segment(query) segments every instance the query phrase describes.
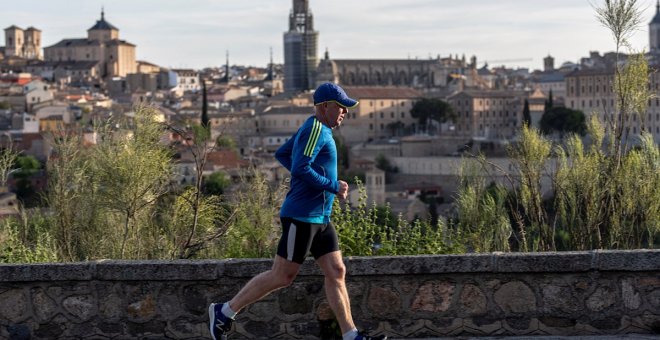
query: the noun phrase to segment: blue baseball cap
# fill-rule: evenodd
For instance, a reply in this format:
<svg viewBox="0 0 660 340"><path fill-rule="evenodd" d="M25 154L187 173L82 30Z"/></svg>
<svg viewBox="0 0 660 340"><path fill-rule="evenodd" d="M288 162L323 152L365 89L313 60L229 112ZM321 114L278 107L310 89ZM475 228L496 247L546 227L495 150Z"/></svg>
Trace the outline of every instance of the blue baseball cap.
<svg viewBox="0 0 660 340"><path fill-rule="evenodd" d="M356 106L360 103L358 101L347 96L347 95L343 89L337 85L333 83L324 83L318 87L315 91L313 95L314 105L332 101L346 108L351 108Z"/></svg>

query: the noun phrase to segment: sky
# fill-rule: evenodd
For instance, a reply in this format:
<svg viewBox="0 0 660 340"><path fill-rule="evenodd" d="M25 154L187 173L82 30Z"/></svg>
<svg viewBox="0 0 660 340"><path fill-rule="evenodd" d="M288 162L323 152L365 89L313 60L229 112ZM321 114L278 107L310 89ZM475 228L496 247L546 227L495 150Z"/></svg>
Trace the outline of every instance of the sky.
<svg viewBox="0 0 660 340"><path fill-rule="evenodd" d="M465 56L468 60L475 54L480 67L485 61L491 66L523 67L542 70L544 56L553 55L556 67L567 61L577 62L591 51L605 52L615 50L611 34L596 19L594 6L602 6L603 0L325 0L309 0L314 19L314 29L319 32L319 58L327 50L333 59L426 59L430 57ZM136 45L137 58L165 67L197 69L224 65L228 51L230 64L258 66L265 67L269 62L272 48L274 63L283 63L283 33L288 30L288 16L292 8L291 0L23 0L19 2L3 1L0 5L0 25L3 29L12 25L24 28L34 26L42 31L42 47L50 46L63 39L87 37L87 29L93 26L104 7L106 20L119 29L120 38ZM656 13L656 0L638 0L643 12L643 24L630 40L633 49L648 50L648 24ZM0 38L0 45L4 45L4 39Z"/></svg>

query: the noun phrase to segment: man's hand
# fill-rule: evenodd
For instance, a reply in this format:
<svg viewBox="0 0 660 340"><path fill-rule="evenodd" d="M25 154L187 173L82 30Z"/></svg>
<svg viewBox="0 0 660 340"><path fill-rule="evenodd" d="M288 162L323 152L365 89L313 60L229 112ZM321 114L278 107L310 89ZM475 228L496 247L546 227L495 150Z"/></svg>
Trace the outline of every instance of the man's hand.
<svg viewBox="0 0 660 340"><path fill-rule="evenodd" d="M348 192L348 183L344 181L340 180L338 181L339 187L339 189L337 194L340 199L344 200L347 198Z"/></svg>

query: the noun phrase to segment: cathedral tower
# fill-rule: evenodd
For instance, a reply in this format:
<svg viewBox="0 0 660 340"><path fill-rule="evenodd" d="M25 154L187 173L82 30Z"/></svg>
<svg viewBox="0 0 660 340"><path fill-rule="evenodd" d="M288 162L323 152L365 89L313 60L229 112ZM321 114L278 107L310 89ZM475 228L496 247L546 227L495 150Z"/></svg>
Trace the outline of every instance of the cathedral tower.
<svg viewBox="0 0 660 340"><path fill-rule="evenodd" d="M289 17L289 29L284 35L284 73L285 91L298 91L311 89L314 83L314 72L318 64L318 32L314 31L313 22L313 16L309 8L309 0L293 0L293 8Z"/></svg>

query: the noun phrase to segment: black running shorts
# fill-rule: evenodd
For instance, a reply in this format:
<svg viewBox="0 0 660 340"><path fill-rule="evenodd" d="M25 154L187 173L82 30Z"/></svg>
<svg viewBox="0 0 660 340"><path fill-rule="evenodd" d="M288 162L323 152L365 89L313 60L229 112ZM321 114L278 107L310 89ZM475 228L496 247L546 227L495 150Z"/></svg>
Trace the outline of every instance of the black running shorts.
<svg viewBox="0 0 660 340"><path fill-rule="evenodd" d="M316 260L326 254L339 250L338 239L334 226L330 223L324 224L314 224L300 221L286 217L281 217L283 233L278 245L277 254L278 255L290 261L302 264L310 251Z"/></svg>

